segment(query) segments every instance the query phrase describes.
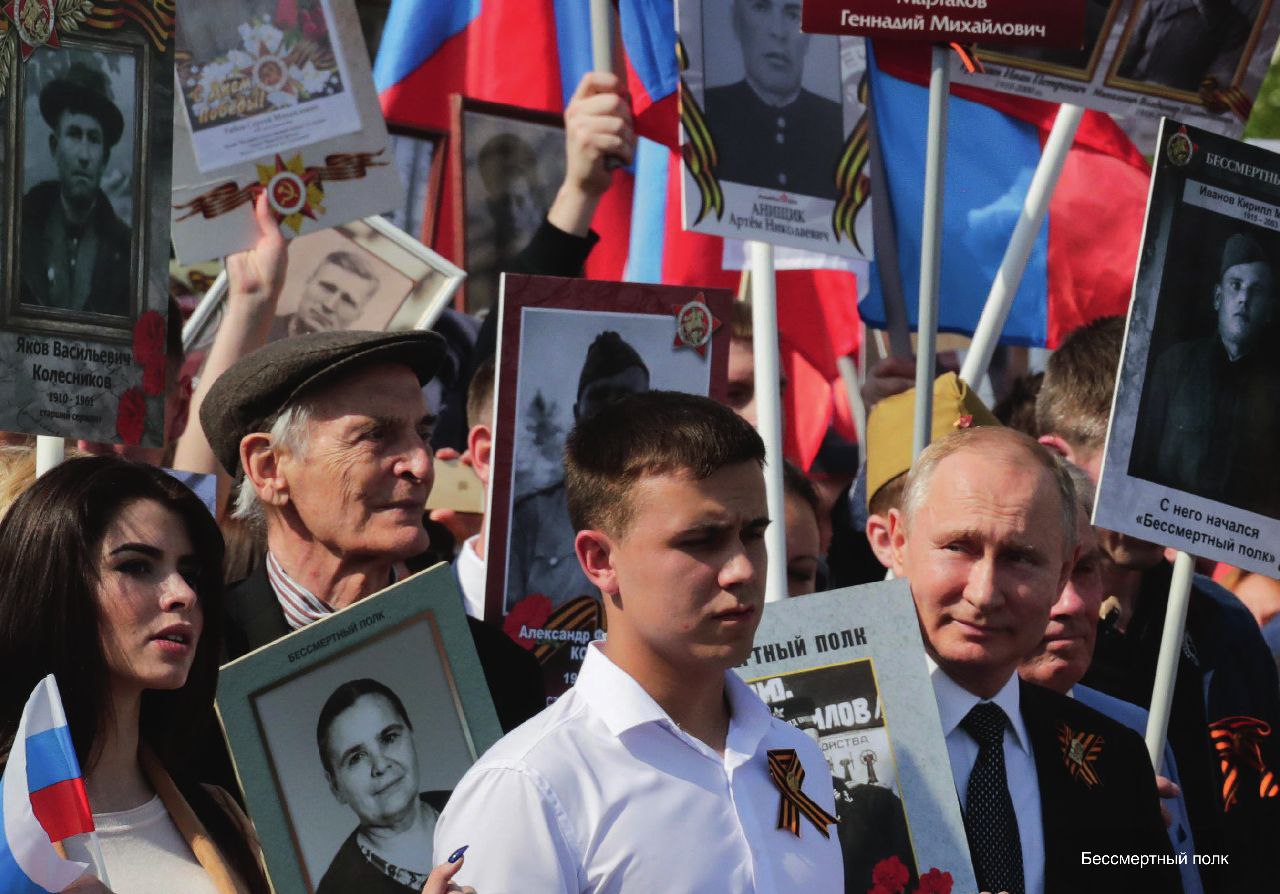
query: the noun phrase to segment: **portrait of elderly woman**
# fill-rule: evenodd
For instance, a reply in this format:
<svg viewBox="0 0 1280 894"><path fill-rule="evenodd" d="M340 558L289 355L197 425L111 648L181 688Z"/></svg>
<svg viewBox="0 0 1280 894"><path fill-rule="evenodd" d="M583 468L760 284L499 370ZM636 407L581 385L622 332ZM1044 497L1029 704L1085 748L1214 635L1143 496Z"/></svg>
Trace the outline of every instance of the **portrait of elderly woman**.
<svg viewBox="0 0 1280 894"><path fill-rule="evenodd" d="M375 679L363 678L343 683L329 696L320 712L316 730L317 745L331 795L355 814L358 824L334 855L317 888L318 894L383 894L421 890L431 870L432 842L437 819L448 798L449 791L419 791L419 761L410 718L399 695Z"/></svg>

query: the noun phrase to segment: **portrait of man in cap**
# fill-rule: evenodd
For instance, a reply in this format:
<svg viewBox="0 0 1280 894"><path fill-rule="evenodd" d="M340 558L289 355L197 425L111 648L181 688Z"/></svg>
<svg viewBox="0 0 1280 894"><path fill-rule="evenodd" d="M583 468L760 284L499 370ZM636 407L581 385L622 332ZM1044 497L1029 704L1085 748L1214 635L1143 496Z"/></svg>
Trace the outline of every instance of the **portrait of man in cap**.
<svg viewBox="0 0 1280 894"><path fill-rule="evenodd" d="M96 52L63 49L71 64L38 88L38 112L47 130L47 153L29 154L25 162L20 241L20 299L24 303L71 311L126 316L130 313L132 228L118 214L102 185L110 158L126 129L126 117L112 90L112 77L98 64ZM48 171L51 161L54 175L32 185L28 182ZM28 108L27 126L41 128Z"/></svg>
<svg viewBox="0 0 1280 894"><path fill-rule="evenodd" d="M1274 327L1280 298L1277 294L1276 247L1251 231L1237 231L1224 241L1211 300L1217 326L1205 335L1175 343L1157 354L1149 369L1140 406L1129 472L1134 476L1275 518L1280 518L1280 488L1273 473L1277 438L1280 434L1280 367L1274 356Z"/></svg>
<svg viewBox="0 0 1280 894"><path fill-rule="evenodd" d="M830 82L837 95L841 84L838 52L825 57L812 51L825 43L833 47L835 38L813 38L800 31L801 0L703 0L707 7L714 2L728 5L733 41L708 33L704 41L708 82L715 83L717 71L731 67L717 58L720 46L730 55L736 42L744 77L734 82L705 90L705 111L719 160L714 172L719 180L831 199L836 198L836 163L844 142L842 105L803 86L811 57L831 59Z"/></svg>

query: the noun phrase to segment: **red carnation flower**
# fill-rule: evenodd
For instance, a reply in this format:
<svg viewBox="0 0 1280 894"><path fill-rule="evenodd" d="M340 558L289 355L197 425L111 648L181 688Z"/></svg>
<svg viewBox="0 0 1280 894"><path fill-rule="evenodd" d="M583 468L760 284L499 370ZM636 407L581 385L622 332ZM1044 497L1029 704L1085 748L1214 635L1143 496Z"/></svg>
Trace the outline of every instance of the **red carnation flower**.
<svg viewBox="0 0 1280 894"><path fill-rule="evenodd" d="M941 871L936 868L932 868L921 876L919 885L914 894L950 894L953 884L953 879L951 873Z"/></svg>
<svg viewBox="0 0 1280 894"><path fill-rule="evenodd" d="M134 363L146 367L158 361L162 363L165 356L165 320L163 315L157 311L145 311L138 319L133 332L133 347Z"/></svg>
<svg viewBox="0 0 1280 894"><path fill-rule="evenodd" d="M137 445L141 439L145 425L146 402L142 390L136 387L128 388L121 396L117 408L116 433L126 445Z"/></svg>
<svg viewBox="0 0 1280 894"><path fill-rule="evenodd" d="M553 607L550 599L542 594L531 594L517 602L504 619L503 629L516 643L526 649L531 650L539 643L536 639L520 636L522 628L527 627L540 630L551 615Z"/></svg>
<svg viewBox="0 0 1280 894"><path fill-rule="evenodd" d="M164 390L166 359L162 356L159 360L145 364L143 368L142 389L147 395L158 396L162 394Z"/></svg>
<svg viewBox="0 0 1280 894"><path fill-rule="evenodd" d="M872 879L875 886L880 889L897 894L903 890L909 881L910 873L897 855L891 855L877 863L873 870Z"/></svg>

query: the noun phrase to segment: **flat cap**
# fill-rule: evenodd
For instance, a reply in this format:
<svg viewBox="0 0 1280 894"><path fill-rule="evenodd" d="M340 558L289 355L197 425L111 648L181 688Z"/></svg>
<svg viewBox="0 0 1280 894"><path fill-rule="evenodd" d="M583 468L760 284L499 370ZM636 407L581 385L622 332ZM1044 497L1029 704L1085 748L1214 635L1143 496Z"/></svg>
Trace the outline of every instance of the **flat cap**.
<svg viewBox="0 0 1280 894"><path fill-rule="evenodd" d="M912 463L915 393L913 388L882 400L873 407L867 422L867 450L866 488L868 507L877 492L894 478L910 470ZM952 371L935 379L934 387L932 428L930 442L937 440L956 429L984 425L1000 425L998 421L977 395Z"/></svg>
<svg viewBox="0 0 1280 894"><path fill-rule="evenodd" d="M445 341L433 332L324 331L277 340L241 358L214 382L200 409L200 422L216 457L233 478L238 472L240 442L247 434L270 430L283 407L310 388L367 365L387 363L403 364L411 368L423 385L435 375L445 354Z"/></svg>

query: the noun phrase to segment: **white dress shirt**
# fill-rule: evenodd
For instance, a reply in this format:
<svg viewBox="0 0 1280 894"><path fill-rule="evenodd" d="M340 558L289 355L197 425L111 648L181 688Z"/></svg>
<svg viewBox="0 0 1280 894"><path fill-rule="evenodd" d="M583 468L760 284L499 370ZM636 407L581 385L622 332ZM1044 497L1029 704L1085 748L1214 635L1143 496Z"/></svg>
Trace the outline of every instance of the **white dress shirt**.
<svg viewBox="0 0 1280 894"><path fill-rule="evenodd" d="M464 598L465 612L474 619L484 620L486 580L486 564L476 551L479 535L473 535L465 540L454 563L458 581Z"/></svg>
<svg viewBox="0 0 1280 894"><path fill-rule="evenodd" d="M725 673L731 717L723 756L679 728L635 680L609 660L594 642L588 649L575 686L552 705L498 742L462 778L442 815L434 837L435 864L444 861L458 846L469 845L465 867L454 880L486 894L630 894L662 891L725 894L843 894L843 864L834 825L827 839L801 814L800 837L777 827L781 794L770 779L766 753L771 749L795 749L806 772L802 790L829 814L835 811L830 772L818 747L803 733L778 719L734 673Z"/></svg>
<svg viewBox="0 0 1280 894"><path fill-rule="evenodd" d="M962 809L966 803L968 782L979 752L979 744L959 724L978 702L991 701L998 705L1009 719L1012 735L1007 727L1003 744L1007 782L1018 827L1023 863L1025 894L1044 894L1045 857L1040 794L1034 756L1020 709L1019 678L1015 672L993 699L982 699L969 692L953 680L930 658L928 664L949 756L953 778Z"/></svg>

